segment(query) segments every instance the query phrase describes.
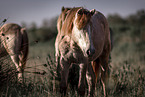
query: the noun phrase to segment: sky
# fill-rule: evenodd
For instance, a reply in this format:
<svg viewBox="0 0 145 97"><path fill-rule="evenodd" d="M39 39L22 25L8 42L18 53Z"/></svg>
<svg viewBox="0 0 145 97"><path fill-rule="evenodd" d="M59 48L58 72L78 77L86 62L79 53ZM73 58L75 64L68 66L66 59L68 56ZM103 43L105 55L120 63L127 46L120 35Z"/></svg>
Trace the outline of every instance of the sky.
<svg viewBox="0 0 145 97"><path fill-rule="evenodd" d="M89 10L94 9L98 10L99 11L105 15L107 18L108 14L113 14L117 13L123 17L129 16L127 15L136 13L137 10L145 9L145 0L0 0L0 23L3 19L8 18L8 21L5 23L9 23L11 22L15 23L20 24L23 22L27 22L25 23L30 24L33 22L35 22L38 26L41 25L43 20L46 19L50 19L57 16L61 13L61 10L62 6L67 7L77 7L81 6Z"/></svg>

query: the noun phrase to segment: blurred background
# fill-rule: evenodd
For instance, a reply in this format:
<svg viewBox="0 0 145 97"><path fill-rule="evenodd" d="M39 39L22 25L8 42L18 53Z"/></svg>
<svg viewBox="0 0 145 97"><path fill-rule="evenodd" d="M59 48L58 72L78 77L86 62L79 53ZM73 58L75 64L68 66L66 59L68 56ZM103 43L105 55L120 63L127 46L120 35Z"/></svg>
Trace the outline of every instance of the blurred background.
<svg viewBox="0 0 145 97"><path fill-rule="evenodd" d="M109 23L109 26L112 28L113 32L113 49L111 53L111 62L110 62L112 70L112 75L114 79L116 78L115 74L119 74L120 70L124 64L131 66L132 70L140 70L143 77L144 75L145 77L145 0L1 0L0 3L0 22L1 22L5 19L7 19L6 23L16 23L26 28L28 33L30 46L28 62L27 63L27 67L29 67L45 64L47 63L47 58L49 54L52 58L54 61L54 46L55 38L57 34L57 30L56 26L58 17L61 12L61 10L62 6L67 7L79 7L81 6L89 10L94 9L104 14L107 19ZM47 68L41 67L39 69L45 70ZM138 72L135 78L135 79L138 78L139 74ZM144 91L145 90L145 86L143 86ZM134 80L131 80L132 84ZM136 85L139 84L134 82ZM128 83L131 81L129 79ZM136 68L140 68L141 69L136 69ZM130 88L132 87L134 86L130 86ZM128 76L127 74L126 77ZM120 76L119 79L121 78ZM126 83L126 78L125 81Z"/></svg>
<svg viewBox="0 0 145 97"><path fill-rule="evenodd" d="M1 15L0 19L8 18L10 19L6 22L15 22L19 24L23 22L30 24L33 22L35 22L38 27L39 25L39 27L43 25L43 20L53 18L59 15L61 11L62 6L67 7L77 7L81 6L86 8L90 10L93 9L95 9L101 12L106 16L110 15L108 14L113 14L117 13L118 14L122 17L125 17L131 14L133 14L137 11L145 8L144 3L145 5L145 1L143 0L135 1L137 0L127 0L123 1L109 0L110 1L104 0L103 1L97 0L89 0L91 1L85 0L72 0L74 1L68 0L43 0L43 2L39 0L27 0L23 1L17 0L9 1L11 0L1 0L0 7L0 11Z"/></svg>

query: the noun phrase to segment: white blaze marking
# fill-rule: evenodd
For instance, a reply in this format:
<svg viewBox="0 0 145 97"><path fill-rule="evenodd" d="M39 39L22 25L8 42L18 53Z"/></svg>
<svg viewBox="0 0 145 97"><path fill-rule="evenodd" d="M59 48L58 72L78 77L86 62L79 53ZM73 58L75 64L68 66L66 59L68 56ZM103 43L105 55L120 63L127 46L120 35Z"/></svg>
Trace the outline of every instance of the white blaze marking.
<svg viewBox="0 0 145 97"><path fill-rule="evenodd" d="M83 51L87 46L86 37L83 35L85 35L83 31L84 30L78 30L78 29L75 25L74 27L74 31L76 40L78 40L78 44L82 49Z"/></svg>

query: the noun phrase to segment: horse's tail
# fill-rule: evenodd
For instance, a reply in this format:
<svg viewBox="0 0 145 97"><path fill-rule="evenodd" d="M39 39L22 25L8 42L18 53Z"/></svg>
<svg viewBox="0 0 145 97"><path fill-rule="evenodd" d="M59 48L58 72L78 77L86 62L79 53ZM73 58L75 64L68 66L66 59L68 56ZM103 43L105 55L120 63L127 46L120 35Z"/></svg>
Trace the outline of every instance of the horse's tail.
<svg viewBox="0 0 145 97"><path fill-rule="evenodd" d="M22 46L21 44L22 48L21 46L22 60L21 58L22 65L23 70L24 68L27 60L29 48L28 39L27 33L25 29L26 28L21 28L22 40Z"/></svg>
<svg viewBox="0 0 145 97"><path fill-rule="evenodd" d="M91 61L93 62L91 63L96 77L96 81L97 83L97 79L99 75L100 64L101 66L100 61L98 57L95 61Z"/></svg>

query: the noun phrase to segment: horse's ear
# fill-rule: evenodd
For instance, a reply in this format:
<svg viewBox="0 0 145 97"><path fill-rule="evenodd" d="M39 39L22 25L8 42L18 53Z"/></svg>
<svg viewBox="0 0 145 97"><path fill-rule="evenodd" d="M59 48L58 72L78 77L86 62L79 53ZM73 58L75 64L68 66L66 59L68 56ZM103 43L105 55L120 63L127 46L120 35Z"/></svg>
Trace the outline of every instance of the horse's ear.
<svg viewBox="0 0 145 97"><path fill-rule="evenodd" d="M21 33L24 34L22 33L26 32L26 28L21 28Z"/></svg>
<svg viewBox="0 0 145 97"><path fill-rule="evenodd" d="M81 7L77 12L78 15L82 15L83 13L83 9Z"/></svg>
<svg viewBox="0 0 145 97"><path fill-rule="evenodd" d="M61 10L63 12L65 10L64 5Z"/></svg>
<svg viewBox="0 0 145 97"><path fill-rule="evenodd" d="M96 11L97 10L94 9L90 10L91 15L93 15Z"/></svg>

